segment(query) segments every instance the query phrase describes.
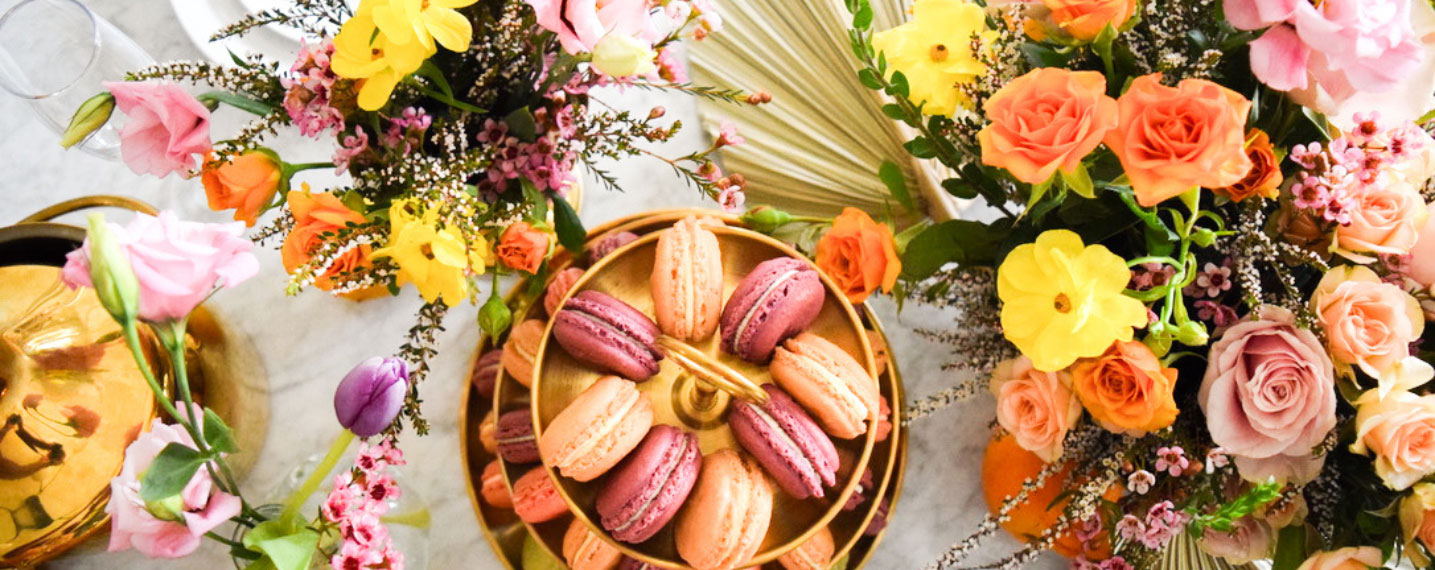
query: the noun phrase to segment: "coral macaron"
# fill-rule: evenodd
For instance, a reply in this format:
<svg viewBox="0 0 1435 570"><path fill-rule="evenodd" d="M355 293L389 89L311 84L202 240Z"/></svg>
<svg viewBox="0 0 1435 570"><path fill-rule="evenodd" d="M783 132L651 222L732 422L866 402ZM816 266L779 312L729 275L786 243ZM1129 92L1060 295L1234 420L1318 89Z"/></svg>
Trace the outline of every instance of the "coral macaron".
<svg viewBox="0 0 1435 570"><path fill-rule="evenodd" d="M717 330L721 311L724 279L721 250L716 235L693 216L689 216L661 233L656 246L654 265L650 280L652 298L659 328L667 335L686 341L695 342L707 339Z"/></svg>
<svg viewBox="0 0 1435 570"><path fill-rule="evenodd" d="M521 520L533 524L547 522L567 513L567 508L555 484L542 467L535 467L518 479L513 485L512 494L513 508Z"/></svg>
<svg viewBox="0 0 1435 570"><path fill-rule="evenodd" d="M506 461L517 464L538 462L540 458L536 439L534 435L531 410L525 408L504 413L497 420L495 437L497 448L497 453Z"/></svg>
<svg viewBox="0 0 1435 570"><path fill-rule="evenodd" d="M560 307L560 303L585 272L582 268L570 267L553 276L546 287L543 301L543 305L548 315L552 316Z"/></svg>
<svg viewBox="0 0 1435 570"><path fill-rule="evenodd" d="M504 369L510 376L524 386L531 387L536 354L543 337L545 326L545 322L539 319L528 319L514 326L502 350L501 361Z"/></svg>
<svg viewBox="0 0 1435 570"><path fill-rule="evenodd" d="M778 384L812 414L829 434L837 438L850 439L866 433L868 420L876 420L879 412L879 396L877 384L865 368L843 349L823 338L810 333L803 333L786 341L774 354L770 368L771 374Z"/></svg>
<svg viewBox="0 0 1435 570"><path fill-rule="evenodd" d="M603 527L617 540L630 543L638 543L649 539L674 517L687 499L699 475L702 459L697 438L694 434L669 425L659 425L652 428L639 446L608 478L608 483L597 495L596 507Z"/></svg>
<svg viewBox="0 0 1435 570"><path fill-rule="evenodd" d="M616 568L623 556L619 550L596 535L584 524L575 519L565 533L562 544L563 555L571 570L612 570Z"/></svg>
<svg viewBox="0 0 1435 570"><path fill-rule="evenodd" d="M729 425L735 438L766 470L783 490L797 499L824 496L824 487L834 486L839 462L837 450L830 439L810 416L785 392L776 386L770 384L762 387L770 395L767 403L758 405L742 400L735 400L729 416Z"/></svg>
<svg viewBox="0 0 1435 570"><path fill-rule="evenodd" d="M481 495L485 503L491 506L501 508L513 508L513 502L509 488L503 479L500 462L495 460L488 463L482 472L481 479Z"/></svg>
<svg viewBox="0 0 1435 570"><path fill-rule="evenodd" d="M644 381L658 372L661 356L655 345L659 332L657 325L645 315L622 301L599 291L585 290L571 297L555 317L553 334L558 343L576 360L635 381Z"/></svg>
<svg viewBox="0 0 1435 570"><path fill-rule="evenodd" d="M810 263L793 258L784 257L767 260L757 265L739 284L728 299L720 320L723 349L748 361L762 363L770 359L776 346L785 339L806 329L818 316L825 300L825 290L818 272Z"/></svg>
<svg viewBox="0 0 1435 570"><path fill-rule="evenodd" d="M679 555L696 570L728 570L745 566L758 551L769 527L774 501L771 485L756 462L731 449L722 449L706 456L695 488L676 523L676 542Z"/></svg>
<svg viewBox="0 0 1435 570"><path fill-rule="evenodd" d="M546 426L539 439L539 449L544 460L563 475L578 481L590 481L604 474L618 463L644 439L654 421L654 409L647 395L639 392L634 383L615 376L604 376L580 394Z"/></svg>

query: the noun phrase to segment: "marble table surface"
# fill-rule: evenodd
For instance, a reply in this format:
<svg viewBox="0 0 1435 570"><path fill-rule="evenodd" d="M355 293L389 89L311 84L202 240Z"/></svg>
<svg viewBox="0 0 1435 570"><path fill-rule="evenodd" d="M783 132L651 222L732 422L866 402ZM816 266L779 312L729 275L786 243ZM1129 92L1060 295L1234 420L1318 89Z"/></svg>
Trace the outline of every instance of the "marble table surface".
<svg viewBox="0 0 1435 570"><path fill-rule="evenodd" d="M272 401L267 440L244 486L252 494L264 495L298 462L325 449L339 429L329 406L333 388L348 368L366 357L392 353L401 342L419 304L414 294L355 304L312 291L291 298L284 295L285 276L276 250L262 249L262 273L238 288L224 291L209 304L235 331L251 338L267 372ZM980 491L980 458L993 414L990 397L984 395L912 424L906 486L887 534L868 568L920 568L974 528L985 510ZM0 91L0 225L10 224L45 206L67 198L98 193L131 195L196 220L225 221L226 215L208 211L199 181L136 176L120 163L58 147L57 136L32 114L27 104ZM408 437L403 442L411 464L406 473L428 502L434 515L429 544L429 568L501 568L481 535L467 495L459 451L458 412L468 364L479 335L474 306L451 310L434 368L423 389L433 433L426 438ZM886 299L873 302L888 331L911 398L935 392L956 379L941 369L946 349L917 335L917 329L951 327L956 315L909 304L901 313ZM618 174L626 193L588 192L582 212L588 225L649 209L708 204L654 160L637 160L603 166ZM129 34L158 60L203 58L179 26L168 0L88 0L93 9ZM161 567L133 552L105 554L103 537L44 567L58 569L105 568L115 570ZM604 100L621 108L661 104L687 125L698 125L693 100L642 92L604 93ZM224 549L208 544L194 555L162 567L203 569L230 567ZM328 158L326 147L280 137L274 145L295 162ZM663 149L674 156L705 144L706 135L693 128ZM1001 535L977 559L990 559L1014 548L1015 542ZM227 110L216 118L216 134L236 128L238 111ZM334 179L329 174L302 177L320 188ZM1037 566L1059 568L1061 560L1049 554ZM2 0L1 10L17 0Z"/></svg>

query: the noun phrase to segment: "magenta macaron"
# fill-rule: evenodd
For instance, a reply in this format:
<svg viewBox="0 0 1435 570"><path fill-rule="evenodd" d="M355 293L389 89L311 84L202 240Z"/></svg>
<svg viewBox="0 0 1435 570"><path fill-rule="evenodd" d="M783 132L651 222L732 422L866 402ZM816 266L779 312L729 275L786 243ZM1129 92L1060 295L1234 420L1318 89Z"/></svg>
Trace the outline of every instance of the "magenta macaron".
<svg viewBox="0 0 1435 570"><path fill-rule="evenodd" d="M506 461L513 463L537 463L540 457L530 409L524 408L503 413L497 420L496 431L497 453Z"/></svg>
<svg viewBox="0 0 1435 570"><path fill-rule="evenodd" d="M615 539L630 543L643 542L655 534L677 514L695 485L702 463L702 455L696 435L671 425L659 425L653 427L641 443L609 477L607 485L598 492L596 506L603 526Z"/></svg>
<svg viewBox="0 0 1435 570"><path fill-rule="evenodd" d="M738 443L751 454L784 491L798 499L824 496L824 488L835 485L839 459L837 451L831 440L816 422L782 389L771 384L762 386L769 396L768 402L762 405L735 399L729 417L729 425Z"/></svg>
<svg viewBox="0 0 1435 570"><path fill-rule="evenodd" d="M759 264L741 281L728 299L720 319L723 349L750 362L762 363L770 359L777 345L785 339L805 330L815 319L822 308L825 298L825 290L817 270L807 262L788 257L769 259Z"/></svg>
<svg viewBox="0 0 1435 570"><path fill-rule="evenodd" d="M643 382L658 372L661 356L655 345L659 332L657 325L647 316L620 300L599 291L588 290L572 295L555 317L553 332L555 339L570 355L581 362L619 375L636 382Z"/></svg>

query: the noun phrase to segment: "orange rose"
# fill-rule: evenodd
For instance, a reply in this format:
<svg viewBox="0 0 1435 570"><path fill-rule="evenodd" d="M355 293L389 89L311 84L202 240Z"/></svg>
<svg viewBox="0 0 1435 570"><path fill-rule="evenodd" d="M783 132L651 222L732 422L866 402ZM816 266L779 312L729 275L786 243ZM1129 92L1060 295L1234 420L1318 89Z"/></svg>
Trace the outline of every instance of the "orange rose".
<svg viewBox="0 0 1435 570"><path fill-rule="evenodd" d="M879 287L884 291L890 292L901 270L901 262L896 252L892 230L885 224L877 223L863 211L848 206L834 219L832 228L820 239L816 247L816 262L819 268L833 279L853 303L860 303Z"/></svg>
<svg viewBox="0 0 1435 570"><path fill-rule="evenodd" d="M1242 180L1253 166L1245 151L1245 122L1251 103L1238 93L1207 80L1185 79L1176 88L1161 85L1161 73L1138 77L1118 100L1120 120L1117 127L1105 135L1104 142L1119 158L1140 204L1149 207L1197 187L1217 188L1233 185Z"/></svg>
<svg viewBox="0 0 1435 570"><path fill-rule="evenodd" d="M501 262L511 268L532 274L538 271L547 255L550 241L548 234L535 228L526 222L518 221L506 228L501 237L496 253Z"/></svg>
<svg viewBox="0 0 1435 570"><path fill-rule="evenodd" d="M1073 38L1082 41L1093 41L1108 24L1118 29L1132 17L1137 3L1133 0L1042 0L1042 4L1050 10L1052 18L1057 26Z"/></svg>
<svg viewBox="0 0 1435 570"><path fill-rule="evenodd" d="M281 167L279 162L268 153L259 151L248 151L226 162L206 161L201 177L210 208L216 211L232 208L236 210L233 219L246 222L246 226L253 226L259 213L269 204L281 186Z"/></svg>
<svg viewBox="0 0 1435 570"><path fill-rule="evenodd" d="M985 104L985 114L990 123L978 133L983 164L1007 169L1017 179L1030 184L1039 184L1050 179L1058 169L1072 173L1084 157L1099 145L1106 132L1117 125L1117 101L1105 95L1106 83L1102 73L1091 71L1075 72L1059 68L1040 68L1015 79L993 94Z"/></svg>
<svg viewBox="0 0 1435 570"><path fill-rule="evenodd" d="M312 255L325 240L324 234L332 234L350 224L363 224L366 220L362 215L351 210L336 197L328 193L310 193L306 184L303 191L292 191L287 194L287 202L295 223L281 246L281 259L286 270L292 272L310 260ZM333 279L345 274L357 272L369 266L370 245L362 245L351 249L334 259L327 271L315 279L315 286L330 292L336 285ZM354 300L362 300L383 295L387 289L382 286L373 286L346 293L342 296Z"/></svg>
<svg viewBox="0 0 1435 570"><path fill-rule="evenodd" d="M1251 129L1247 136L1246 153L1252 163L1252 167L1245 177L1235 184L1212 189L1216 194L1225 196L1236 202L1243 201L1254 196L1259 196L1269 199L1278 197L1283 178L1268 134L1259 129Z"/></svg>
<svg viewBox="0 0 1435 570"><path fill-rule="evenodd" d="M1179 412L1174 402L1173 390L1177 380L1177 370L1170 368L1164 368L1153 352L1139 341L1117 341L1100 357L1078 361L1071 370L1074 391L1092 417L1107 430L1137 436L1170 426L1175 420Z"/></svg>

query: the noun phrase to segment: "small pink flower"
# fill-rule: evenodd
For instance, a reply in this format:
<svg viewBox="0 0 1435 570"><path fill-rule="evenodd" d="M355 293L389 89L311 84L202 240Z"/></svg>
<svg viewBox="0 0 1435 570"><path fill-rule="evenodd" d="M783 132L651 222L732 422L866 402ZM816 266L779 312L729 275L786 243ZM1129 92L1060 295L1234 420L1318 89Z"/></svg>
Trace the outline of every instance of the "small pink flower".
<svg viewBox="0 0 1435 570"><path fill-rule="evenodd" d="M373 568L378 568L386 561L382 550L373 549L353 542L345 542L338 552L331 558L331 565L334 570L363 570Z"/></svg>
<svg viewBox="0 0 1435 570"><path fill-rule="evenodd" d="M128 167L137 174L150 174L163 178L176 171L186 176L197 167L196 155L201 157L211 149L209 122L210 114L207 108L182 88L172 83L148 82L107 82L103 84L115 98L116 105L129 119L120 133L122 158Z"/></svg>
<svg viewBox="0 0 1435 570"><path fill-rule="evenodd" d="M1160 447L1157 451L1158 458L1155 464L1157 472L1165 471L1174 477L1179 477L1189 466L1189 461L1185 454L1184 449L1178 446L1173 446L1169 447Z"/></svg>
<svg viewBox="0 0 1435 570"><path fill-rule="evenodd" d="M740 213L744 211L745 199L745 193L740 186L730 185L719 192L718 201L724 211L731 213Z"/></svg>
<svg viewBox="0 0 1435 570"><path fill-rule="evenodd" d="M1218 446L1210 449L1206 454L1205 471L1209 474L1213 473L1218 469L1226 467L1229 463L1229 457L1224 448Z"/></svg>
<svg viewBox="0 0 1435 570"><path fill-rule="evenodd" d="M1147 493L1155 482L1155 476L1151 473L1143 469L1135 472L1128 476L1128 488L1134 493L1138 495L1143 495Z"/></svg>
<svg viewBox="0 0 1435 570"><path fill-rule="evenodd" d="M1223 265L1219 266L1214 263L1207 262L1197 276L1194 282L1186 288L1186 294L1195 297L1205 296L1212 298L1218 297L1222 293L1231 289L1232 285L1230 278L1232 270L1229 266Z"/></svg>
<svg viewBox="0 0 1435 570"><path fill-rule="evenodd" d="M1133 515L1128 514L1123 516L1121 520L1117 522L1115 529L1119 537L1125 540L1132 541L1137 540L1146 533L1146 525L1138 518Z"/></svg>
<svg viewBox="0 0 1435 570"><path fill-rule="evenodd" d="M375 503L383 503L396 500L401 496L401 490L391 475L379 473L371 474L367 480L365 487L365 493L369 500Z"/></svg>
<svg viewBox="0 0 1435 570"><path fill-rule="evenodd" d="M341 175L348 171L351 161L369 149L369 138L367 132L360 128L356 128L354 133L343 137L340 146L336 149L332 160L335 165L335 175Z"/></svg>
<svg viewBox="0 0 1435 570"><path fill-rule="evenodd" d="M1206 300L1196 301L1194 305L1197 309L1197 316L1202 320L1213 322L1217 329L1222 329L1236 323L1239 319L1234 308L1217 302Z"/></svg>
<svg viewBox="0 0 1435 570"><path fill-rule="evenodd" d="M720 125L719 132L719 136L717 140L717 146L734 146L746 143L745 138L740 135L735 124L729 121L723 121Z"/></svg>

